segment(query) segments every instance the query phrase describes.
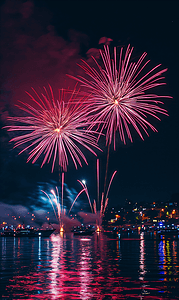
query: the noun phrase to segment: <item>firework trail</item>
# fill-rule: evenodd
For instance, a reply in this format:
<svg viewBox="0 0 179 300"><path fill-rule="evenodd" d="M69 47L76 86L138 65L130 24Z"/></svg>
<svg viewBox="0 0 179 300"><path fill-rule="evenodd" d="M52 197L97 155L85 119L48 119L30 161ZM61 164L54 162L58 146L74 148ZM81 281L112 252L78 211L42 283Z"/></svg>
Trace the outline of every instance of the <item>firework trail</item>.
<svg viewBox="0 0 179 300"><path fill-rule="evenodd" d="M69 210L69 214L68 212L69 215L75 203L78 198L85 190L86 189L82 189L77 195L74 200Z"/></svg>
<svg viewBox="0 0 179 300"><path fill-rule="evenodd" d="M107 192L103 191L101 195L101 201L100 199L98 204L98 198L100 193L99 192L99 159L97 159L97 204L95 200L94 201L93 206L89 195L89 194L87 186L85 182L78 180L82 187L82 189L78 194L71 206L70 210L70 212L75 202L82 193L85 192L88 199L91 210L92 213L96 214L96 219L99 218L99 223L102 223L102 219L105 213L106 208L108 204L108 196L110 189L111 185L115 175L116 175L117 171L114 171L111 177L107 190ZM97 228L99 225L98 223Z"/></svg>
<svg viewBox="0 0 179 300"><path fill-rule="evenodd" d="M53 197L50 197L45 191L41 190L47 197L49 200L51 204L55 215L57 220L59 223L60 227L60 231L63 231L63 216L65 216L65 210L63 206L63 182L62 184L62 190L61 203L60 205L60 200L58 188L56 186L56 192L52 189L50 192Z"/></svg>
<svg viewBox="0 0 179 300"><path fill-rule="evenodd" d="M53 189L50 189L50 192L46 192L43 190L40 191L45 194L49 201L53 209L53 211L57 220L59 225L59 229L60 233L68 232L68 231L72 226L73 223L75 227L76 226L80 225L80 222L76 220L74 222L74 218L69 218L69 215L72 208L80 194L84 191L83 190L79 192L75 199L74 200L67 214L64 203L64 183L62 179L62 182L61 191L59 194L59 190L57 186ZM62 173L62 177L64 177L64 173Z"/></svg>
<svg viewBox="0 0 179 300"><path fill-rule="evenodd" d="M19 154L27 150L29 151L28 163L31 159L34 164L42 155L43 157L41 167L47 162L48 163L52 160L52 173L57 160L62 172L67 171L67 167L69 163L69 158L70 156L76 168L78 163L82 167L81 158L87 165L87 161L81 147L85 148L96 155L93 149L93 147L100 150L96 142L96 138L92 130L85 130L90 125L87 116L88 106L83 104L84 100L84 96L79 96L78 90L70 91L59 90L58 100L55 99L51 86L49 86L49 89L43 88L43 89L40 95L32 88L34 95L27 93L30 96L32 104L25 103L21 102L20 109L29 114L25 117L8 117L9 121L17 123L17 125L6 126L8 131L21 133L20 135L13 138L9 141L15 143L14 148L19 147L23 148Z"/></svg>
<svg viewBox="0 0 179 300"><path fill-rule="evenodd" d="M93 213L93 209L90 198L86 184L86 182L84 181L77 180L82 186L84 191L85 191L86 194L88 199L89 203L92 213Z"/></svg>
<svg viewBox="0 0 179 300"><path fill-rule="evenodd" d="M61 213L61 209L59 201L58 202L57 197L54 191L52 189L51 192L54 197L53 202L50 197L45 191L41 190L47 197L49 200L51 204L56 218L59 223L60 221ZM55 203L55 208L54 206ZM56 212L57 209L57 214Z"/></svg>
<svg viewBox="0 0 179 300"><path fill-rule="evenodd" d="M159 120L158 114L168 115L166 110L160 107L159 105L164 103L159 100L162 98L173 98L169 96L160 96L148 91L159 86L165 85L163 74L167 69L160 69L161 64L158 65L149 70L148 67L149 60L145 60L147 53L144 52L137 62L131 62L131 58L133 50L129 45L125 53L122 47L118 56L117 51L115 47L112 59L108 46L104 46L104 51L100 51L101 59L102 57L103 67L100 66L97 61L93 58L97 68L92 67L84 61L80 67L85 71L87 78L80 76L76 77L70 76L81 83L82 86L86 88L86 92L89 96L89 100L91 104L91 117L93 122L90 128L97 127L98 132L102 133L104 130L106 135L106 144L114 144L114 151L116 147L116 137L117 131L122 142L125 144L128 137L132 143L132 137L131 128L133 127L143 140L143 132L148 135L148 131L149 127L152 131L157 131L155 127L148 121L148 117L153 117Z"/></svg>

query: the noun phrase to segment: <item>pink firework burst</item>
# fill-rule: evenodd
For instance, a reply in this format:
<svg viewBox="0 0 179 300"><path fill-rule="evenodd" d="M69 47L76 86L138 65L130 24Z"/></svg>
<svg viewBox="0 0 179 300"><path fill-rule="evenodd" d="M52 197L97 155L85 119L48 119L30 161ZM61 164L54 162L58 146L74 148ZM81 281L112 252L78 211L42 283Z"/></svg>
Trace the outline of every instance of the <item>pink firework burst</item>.
<svg viewBox="0 0 179 300"><path fill-rule="evenodd" d="M104 51L100 51L101 59L102 57L103 66L102 68L94 58L96 68L92 67L84 61L82 66L80 66L85 72L88 78L80 77L72 77L79 81L87 90L91 104L91 115L93 123L90 127L91 128L95 127L98 123L98 129L100 133L104 130L106 134L106 144L111 144L113 139L115 150L116 138L116 133L119 132L120 139L126 144L126 137L128 137L132 143L131 126L135 129L141 138L143 139L143 130L148 136L148 128L152 129L153 131L157 131L155 127L148 121L148 115L160 120L157 113L161 114L168 115L166 110L160 107L159 105L164 103L159 100L162 98L173 98L169 96L160 96L148 91L152 89L165 84L163 81L163 74L167 69L160 69L160 64L149 70L146 68L150 60L145 60L147 53L143 53L137 62L131 62L131 57L133 50L129 45L125 53L122 47L118 56L117 51L114 47L114 57L112 60L108 46L104 46Z"/></svg>
<svg viewBox="0 0 179 300"><path fill-rule="evenodd" d="M15 143L15 147L23 147L19 154L27 150L30 152L27 161L28 163L31 159L34 164L42 155L43 157L41 167L47 162L48 163L52 160L52 173L57 159L62 171L66 171L70 156L76 168L78 163L82 167L81 160L82 158L87 165L87 161L81 147L85 148L96 155L93 149L93 147L100 150L96 142L96 138L92 131L86 130L89 125L86 113L87 109L83 104L83 99L76 90L70 92L70 91L59 90L58 100L55 99L51 86L49 86L49 89L43 88L43 89L40 95L32 88L34 95L27 93L30 96L32 104L20 102L21 104L19 108L27 113L27 116L19 117L9 117L9 120L16 123L17 125L6 126L8 131L21 133L20 135L13 138L9 141Z"/></svg>

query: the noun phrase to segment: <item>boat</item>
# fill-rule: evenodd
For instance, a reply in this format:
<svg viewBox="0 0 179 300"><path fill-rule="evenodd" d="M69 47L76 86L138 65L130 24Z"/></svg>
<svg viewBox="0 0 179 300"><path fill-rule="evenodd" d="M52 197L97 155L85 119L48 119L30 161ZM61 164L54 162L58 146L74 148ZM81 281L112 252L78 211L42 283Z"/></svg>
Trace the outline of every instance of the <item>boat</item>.
<svg viewBox="0 0 179 300"><path fill-rule="evenodd" d="M73 231L74 235L79 235L77 236L81 235L90 236L88 235L93 235L94 231L81 230L79 231L74 231L74 233Z"/></svg>
<svg viewBox="0 0 179 300"><path fill-rule="evenodd" d="M156 230L156 233L159 235L167 235L168 236L179 235L179 229L173 228L164 228Z"/></svg>
<svg viewBox="0 0 179 300"><path fill-rule="evenodd" d="M26 228L20 228L14 229L6 228L8 229L4 229L1 233L1 237L48 237L56 230L54 229L44 229Z"/></svg>
<svg viewBox="0 0 179 300"><path fill-rule="evenodd" d="M15 233L15 230L14 230L10 228L6 228L3 230L1 230L1 232L0 236L3 237L14 237Z"/></svg>
<svg viewBox="0 0 179 300"><path fill-rule="evenodd" d="M77 236L84 235L82 236L86 235L85 236L93 235L95 231L90 227L77 227L72 230L72 231L74 235L79 235Z"/></svg>

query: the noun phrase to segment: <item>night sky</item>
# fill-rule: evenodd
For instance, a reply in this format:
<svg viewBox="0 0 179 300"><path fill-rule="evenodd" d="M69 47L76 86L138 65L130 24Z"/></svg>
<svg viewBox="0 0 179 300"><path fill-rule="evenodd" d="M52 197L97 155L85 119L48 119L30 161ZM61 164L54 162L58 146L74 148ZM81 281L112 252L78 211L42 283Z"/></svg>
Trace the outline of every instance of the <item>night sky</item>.
<svg viewBox="0 0 179 300"><path fill-rule="evenodd" d="M179 6L177 1L54 1L20 1L12 0L10 1L1 1L1 85L2 89L1 100L1 127L8 124L7 117L19 115L19 110L14 106L18 100L28 101L25 91L30 91L31 86L36 89L40 86L50 84L54 90L59 88L74 87L75 81L68 78L66 74L78 75L81 71L77 65L81 59L89 59L87 53L91 49L92 53L103 47L97 43L102 36L112 39L110 46L126 46L130 44L134 47L133 60L138 59L145 50L152 68L161 62L163 68L169 68L165 75L165 81L167 85L156 89L156 93L163 95L170 95L174 99L166 99L164 107L169 111L169 117L161 115L161 122L151 119L152 124L157 128L158 133L150 132L143 142L134 132L134 143L128 142L126 147L119 141L115 153L111 147L109 162L108 181L113 171L118 170L110 191L110 205L121 205L126 198L136 202L145 201L170 200L172 195L179 192L179 139L179 135L178 50L177 46L179 25L178 18L178 10ZM46 165L41 169L39 164L26 163L27 153L18 156L18 150L13 148L13 144L9 144L10 136L5 129L1 129L1 148L0 152L1 174L0 180L1 188L0 201L7 204L19 204L27 206L43 206L43 202L40 198L39 185L48 191L48 185L57 185L58 179L58 172L51 173L51 166ZM85 179L92 199L96 198L96 158L88 152L84 152L90 165L76 170L71 162L64 180L73 197L81 189L77 180ZM100 161L100 185L103 186L104 182L107 149L102 139L99 144L103 149L103 153L98 152ZM81 204L86 201L82 196Z"/></svg>

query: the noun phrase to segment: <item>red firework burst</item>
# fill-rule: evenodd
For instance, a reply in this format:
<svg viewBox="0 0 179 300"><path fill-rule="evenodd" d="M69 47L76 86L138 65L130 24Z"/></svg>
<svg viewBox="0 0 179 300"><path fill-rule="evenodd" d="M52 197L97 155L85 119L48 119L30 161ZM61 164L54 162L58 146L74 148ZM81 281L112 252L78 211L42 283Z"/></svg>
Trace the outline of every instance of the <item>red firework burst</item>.
<svg viewBox="0 0 179 300"><path fill-rule="evenodd" d="M85 72L90 79L79 76L80 77L72 77L77 80L86 88L91 102L91 115L93 123L90 127L91 128L98 124L100 134L104 129L106 132L106 143L111 144L114 140L114 150L115 148L115 143L116 133L118 130L121 139L126 145L126 137L128 137L132 143L131 125L137 132L142 139L143 139L142 129L148 136L148 128L157 131L155 127L148 121L147 117L151 116L159 120L158 113L168 115L166 110L160 107L159 105L164 103L159 100L162 98L173 98L169 96L161 96L151 93L146 93L150 90L158 86L164 85L163 78L164 80L163 74L167 69L160 70L160 64L145 72L149 60L145 61L147 53L143 53L137 62L131 62L132 49L129 44L125 53L124 52L122 47L118 56L117 53L116 48L114 48L114 57L112 60L108 46L104 46L104 51L100 51L101 59L102 57L103 67L100 66L97 61L93 58L96 64L96 68L92 67L83 60L84 65L80 66Z"/></svg>
<svg viewBox="0 0 179 300"><path fill-rule="evenodd" d="M32 105L21 102L20 109L28 113L28 116L18 117L9 117L9 120L16 123L17 125L6 126L9 131L23 133L9 140L15 143L14 147L24 147L19 154L27 150L29 151L28 163L31 159L34 164L40 156L43 156L41 167L47 162L48 163L52 160L52 172L53 172L56 159L63 172L67 170L70 156L76 168L77 168L77 163L82 167L81 160L82 158L87 165L87 161L81 149L81 146L87 149L94 154L97 155L92 149L93 147L99 149L96 143L96 139L92 131L86 130L89 125L86 114L87 108L83 104L83 98L79 97L79 93L75 91L69 91L59 90L59 95L58 100L55 100L52 89L49 85L49 91L44 87L42 92L39 94L32 88L34 96L28 93L27 94L31 97Z"/></svg>

